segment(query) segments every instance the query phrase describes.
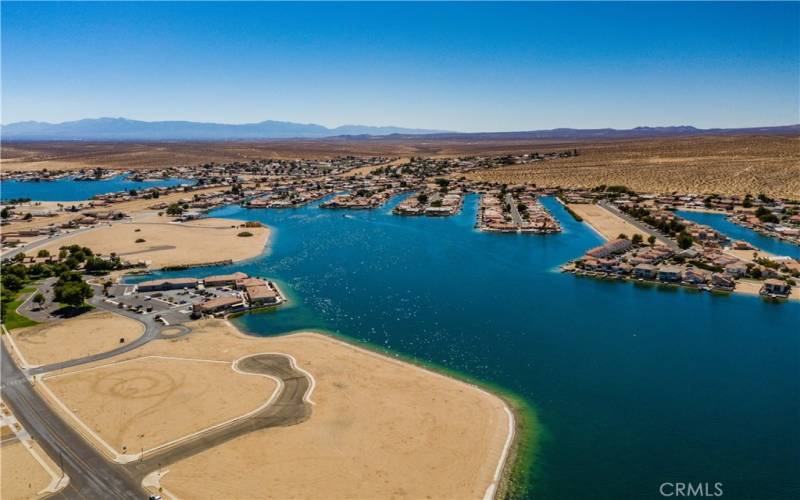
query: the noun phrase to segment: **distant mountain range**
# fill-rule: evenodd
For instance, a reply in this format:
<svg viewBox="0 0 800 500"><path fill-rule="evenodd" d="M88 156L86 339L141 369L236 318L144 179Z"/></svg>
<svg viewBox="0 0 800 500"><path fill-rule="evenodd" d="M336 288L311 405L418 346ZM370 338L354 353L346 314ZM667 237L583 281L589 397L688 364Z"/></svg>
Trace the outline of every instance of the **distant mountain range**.
<svg viewBox="0 0 800 500"><path fill-rule="evenodd" d="M383 127L354 125L347 125L331 128L315 124L304 124L269 120L250 124L229 124L180 121L163 121L149 122L118 118L98 118L65 122L57 124L31 121L11 123L0 128L0 134L3 140L64 140L107 141L234 140L297 139L320 139L325 138L368 139L376 137L406 139L423 137L433 139L539 140L621 139L627 138L668 137L698 135L739 135L746 134L771 135L800 134L800 125L750 128L729 128L701 129L690 126L650 127L639 127L631 129L579 129L563 128L547 130L508 132L465 133L387 126Z"/></svg>
<svg viewBox="0 0 800 500"><path fill-rule="evenodd" d="M587 140L596 139L601 140L670 137L709 135L800 135L800 124L782 126L741 128L716 128L702 129L691 126L639 127L628 129L615 129L611 128L593 129L583 129L563 128L530 131L508 132L460 133L455 134L445 133L436 133L425 136L429 138L445 139L492 140Z"/></svg>
<svg viewBox="0 0 800 500"><path fill-rule="evenodd" d="M269 120L250 124L228 124L182 121L158 121L152 122L132 120L124 118L97 118L58 123L51 123L31 121L11 123L3 126L0 130L3 139L10 140L204 140L217 140L315 138L356 135L381 136L396 134L411 135L441 133L444 131L406 128L389 126L383 127L352 125L345 125L334 128L329 128L315 124L304 124Z"/></svg>

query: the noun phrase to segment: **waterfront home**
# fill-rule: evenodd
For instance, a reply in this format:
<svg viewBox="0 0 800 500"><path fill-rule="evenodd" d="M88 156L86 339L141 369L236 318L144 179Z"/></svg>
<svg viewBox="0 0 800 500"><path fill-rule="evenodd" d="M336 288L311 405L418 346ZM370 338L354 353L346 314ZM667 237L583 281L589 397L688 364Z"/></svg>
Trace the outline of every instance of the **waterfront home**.
<svg viewBox="0 0 800 500"><path fill-rule="evenodd" d="M789 284L780 280L774 279L767 279L761 288L760 293L763 295L770 295L781 296L785 297L789 295L791 288Z"/></svg>
<svg viewBox="0 0 800 500"><path fill-rule="evenodd" d="M709 273L706 271L692 267L687 267L683 274L683 280L688 283L698 285L706 284L709 280Z"/></svg>
<svg viewBox="0 0 800 500"><path fill-rule="evenodd" d="M624 262L611 261L613 262L610 268L611 271L619 275L629 275L634 267L629 264Z"/></svg>
<svg viewBox="0 0 800 500"><path fill-rule="evenodd" d="M716 288L728 290L732 290L735 286L735 281L731 276L721 273L713 273L711 277L711 284Z"/></svg>
<svg viewBox="0 0 800 500"><path fill-rule="evenodd" d="M618 239L612 240L598 247L591 249L586 254L596 258L604 258L616 254L623 253L632 247L632 243L629 239Z"/></svg>
<svg viewBox="0 0 800 500"><path fill-rule="evenodd" d="M138 284L137 289L140 292L162 291L169 290L187 288L196 288L198 283L197 278L170 278L172 279L151 280L142 282Z"/></svg>
<svg viewBox="0 0 800 500"><path fill-rule="evenodd" d="M634 277L642 279L655 279L657 271L656 267L650 264L645 263L641 263L636 265L633 269L633 273Z"/></svg>
<svg viewBox="0 0 800 500"><path fill-rule="evenodd" d="M578 260L582 269L589 271L597 271L601 269L601 265L600 260L589 257L585 257Z"/></svg>
<svg viewBox="0 0 800 500"><path fill-rule="evenodd" d="M658 280L664 282L680 282L682 278L682 270L679 266L671 265L666 265L658 268L657 277Z"/></svg>

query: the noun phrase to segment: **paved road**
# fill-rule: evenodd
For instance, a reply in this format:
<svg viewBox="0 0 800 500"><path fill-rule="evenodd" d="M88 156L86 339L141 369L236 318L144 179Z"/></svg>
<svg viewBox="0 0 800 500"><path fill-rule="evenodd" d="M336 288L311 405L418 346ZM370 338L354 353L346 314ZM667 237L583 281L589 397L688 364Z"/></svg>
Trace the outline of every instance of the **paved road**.
<svg viewBox="0 0 800 500"><path fill-rule="evenodd" d="M282 381L280 392L270 405L255 414L172 446L148 454L141 461L131 462L123 467L140 482L146 475L163 467L245 434L265 428L295 425L304 421L311 416L311 405L303 399L311 382L306 374L293 367L289 357L278 354L258 354L240 360L237 365L238 370L250 373L270 375Z"/></svg>
<svg viewBox="0 0 800 500"><path fill-rule="evenodd" d="M303 399L311 383L306 374L293 367L289 357L277 354L259 354L240 360L236 367L241 371L269 375L281 380L280 392L272 403L255 414L228 424L151 454L139 461L122 466L108 461L55 413L33 388L26 375L14 362L3 343L1 364L2 374L2 397L25 428L42 447L54 462L61 463L70 480L66 488L53 497L58 498L99 498L138 499L147 498L148 494L141 486L142 478L163 466L193 455L237 437L263 428L293 425L305 420L311 415L311 405ZM156 338L172 338L189 334L191 330L181 325L169 325L180 330L176 335L160 335L164 326L150 316L119 309L104 302L101 291L96 286L96 295L90 300L96 307L132 318L145 325L145 332L138 339L107 352L29 369L27 375L35 375L108 358L133 350Z"/></svg>
<svg viewBox="0 0 800 500"><path fill-rule="evenodd" d="M108 461L58 416L34 390L25 375L12 360L3 343L2 348L2 396L25 428L57 464L63 456L64 471L71 478L68 487L53 497L58 498L112 498L125 499L148 498L140 483L149 473L240 436L265 428L295 425L306 420L311 415L311 405L304 398L311 384L307 375L294 367L289 357L278 354L258 354L240 360L236 367L243 372L269 375L281 380L280 391L272 403L255 414L147 455L142 460L123 465L114 464ZM54 370L56 365L49 365Z"/></svg>
<svg viewBox="0 0 800 500"><path fill-rule="evenodd" d="M69 232L63 232L54 236L50 236L42 240L35 241L23 246L8 250L2 254L2 259L11 258L20 253L21 252L27 252L36 248L47 245L55 241L93 230L104 226L104 224L100 225L73 230Z"/></svg>
<svg viewBox="0 0 800 500"><path fill-rule="evenodd" d="M3 399L23 426L56 464L63 463L63 469L70 479L68 486L54 497L56 498L88 498L143 499L149 497L138 481L122 468L109 462L58 416L36 392L23 373L12 359L2 342L0 363L2 372L2 384L0 388Z"/></svg>
<svg viewBox="0 0 800 500"><path fill-rule="evenodd" d="M617 207L605 200L602 200L597 203L599 205L621 218L630 223L645 233L654 236L659 241L676 253L681 251L676 242L662 234L653 228L621 211Z"/></svg>
<svg viewBox="0 0 800 500"><path fill-rule="evenodd" d="M62 369L108 358L130 351L139 347L154 339L159 337L163 325L155 320L150 316L145 316L134 313L130 311L119 309L103 301L102 292L98 292L98 287L95 287L95 296L89 301L97 308L106 310L129 317L138 321L145 325L145 331L139 338L121 345L117 348L109 351L79 358L37 367L29 369L28 373L34 375Z"/></svg>
<svg viewBox="0 0 800 500"><path fill-rule="evenodd" d="M44 322L54 320L51 314L62 306L54 301L54 297L53 286L58 279L54 277L44 279L36 288L38 292L42 293L46 299L44 307L41 310L31 299L36 295L36 291L30 293L23 303L17 308L17 312L37 322Z"/></svg>
<svg viewBox="0 0 800 500"><path fill-rule="evenodd" d="M510 192L505 194L505 201L510 207L510 214L513 221L517 228L521 228L523 221L521 216L518 210L516 202Z"/></svg>

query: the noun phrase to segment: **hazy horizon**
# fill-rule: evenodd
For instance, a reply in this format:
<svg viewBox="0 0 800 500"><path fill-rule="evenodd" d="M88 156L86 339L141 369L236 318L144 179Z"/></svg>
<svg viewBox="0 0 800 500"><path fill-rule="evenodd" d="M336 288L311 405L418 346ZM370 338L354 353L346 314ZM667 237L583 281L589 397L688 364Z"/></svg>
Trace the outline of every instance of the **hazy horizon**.
<svg viewBox="0 0 800 500"><path fill-rule="evenodd" d="M95 117L121 117L145 121L188 121L239 124L269 120L318 124L331 128L347 124L429 129L465 132L497 132L570 128L628 128L690 125L699 128L739 128L777 126L800 123L800 53L800 3L503 3L406 3L310 4L212 3L2 3L2 123L33 121L57 123Z"/></svg>
<svg viewBox="0 0 800 500"><path fill-rule="evenodd" d="M66 123L93 120L120 120L139 121L148 123L167 122L183 122L199 124L238 125L251 125L266 122L282 122L303 125L317 125L325 127L331 130L347 127L394 128L420 129L424 127L408 126L399 126L390 122L382 123L344 123L329 125L324 125L318 121L300 122L295 122L278 118L269 118L248 122L234 122L203 120L191 120L179 118L168 118L156 120L145 120L123 116L92 116L57 122L38 120L22 120L11 122L1 122L0 126L7 126L12 124L29 122L56 125ZM625 130L640 128L672 128L691 127L699 130L716 129L779 128L800 125L800 120L790 123L768 124L725 127L699 127L690 123L662 124L641 124L622 128L607 126L592 127L591 129L602 129ZM460 134L481 133L507 133L533 131L543 131L563 129L590 130L590 128L563 126L565 127L547 127L534 129L530 128L513 130L476 130L472 131L452 130L435 130L436 133L456 133Z"/></svg>

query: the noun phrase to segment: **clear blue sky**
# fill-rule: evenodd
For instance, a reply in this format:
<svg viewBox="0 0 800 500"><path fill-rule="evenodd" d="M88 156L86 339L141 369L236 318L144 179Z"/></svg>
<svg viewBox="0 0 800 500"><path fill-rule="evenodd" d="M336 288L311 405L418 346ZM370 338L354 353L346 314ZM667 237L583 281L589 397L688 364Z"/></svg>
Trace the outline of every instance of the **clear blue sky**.
<svg viewBox="0 0 800 500"><path fill-rule="evenodd" d="M467 131L527 130L560 127L618 127L688 124L703 127L767 126L800 122L800 3L390 3L304 3L282 4L240 3L16 3L2 1L2 123L26 120L59 121L105 116L118 116L146 120L176 119L238 123L269 119L318 123L329 126L345 124L392 125Z"/></svg>

